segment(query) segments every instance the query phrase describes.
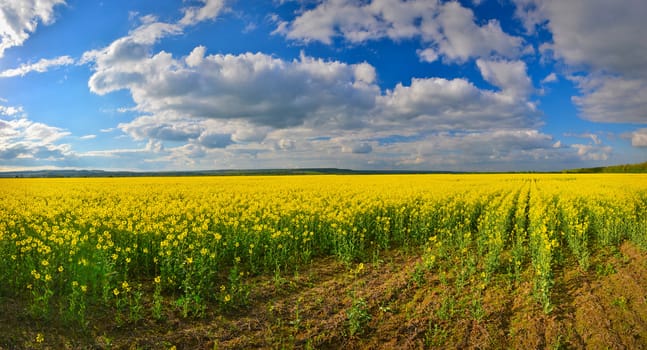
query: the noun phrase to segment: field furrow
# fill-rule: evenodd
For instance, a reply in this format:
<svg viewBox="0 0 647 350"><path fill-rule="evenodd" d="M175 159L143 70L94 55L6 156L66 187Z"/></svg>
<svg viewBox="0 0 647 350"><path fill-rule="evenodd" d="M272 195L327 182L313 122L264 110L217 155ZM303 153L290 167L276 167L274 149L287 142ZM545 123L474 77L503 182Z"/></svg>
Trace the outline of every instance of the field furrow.
<svg viewBox="0 0 647 350"><path fill-rule="evenodd" d="M586 347L635 348L647 342L646 254L647 243L647 178L643 175L577 175L507 174L483 175L282 176L82 179L2 179L0 192L0 348L170 347L203 348L295 347L300 348L417 348Z"/></svg>

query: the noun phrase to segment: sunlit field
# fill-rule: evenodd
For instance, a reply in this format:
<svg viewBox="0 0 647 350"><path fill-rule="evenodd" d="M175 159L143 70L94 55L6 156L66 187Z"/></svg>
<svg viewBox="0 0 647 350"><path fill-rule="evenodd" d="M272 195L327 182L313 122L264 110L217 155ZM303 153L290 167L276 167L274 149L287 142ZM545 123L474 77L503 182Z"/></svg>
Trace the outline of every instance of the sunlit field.
<svg viewBox="0 0 647 350"><path fill-rule="evenodd" d="M420 314L427 313L425 328L412 338L415 344L442 347L452 342L451 329L465 318L482 326L495 316L491 290L502 299L527 291L529 305L547 317L565 312L558 286L566 270L601 279L618 269L606 258L621 257L627 244L643 258L647 247L647 175L505 175L425 175L309 176L53 179L0 179L0 304L11 304L21 320L31 320L40 326L20 331L0 345L26 347L61 340L45 326L50 322L79 330L85 340L100 343L97 323L119 327L153 324L162 330L171 318L177 322L201 322L267 308L273 297L266 295L270 284L278 290L298 282L290 293L299 293L298 281L312 268L337 265L346 284L378 272L390 263L392 271L398 271L397 259L409 262L403 294L422 299L409 288L418 288L435 297ZM388 315L405 315L396 296L374 301L367 285L356 284L351 294L337 296L348 299L348 307L337 310L342 320L332 332L337 334L309 345L336 345L371 337ZM291 340L276 340L290 328L296 348L308 345L295 341L307 331L305 323L285 325L285 321L258 346L275 347ZM492 335L493 346L513 344L514 334ZM296 317L291 306L289 318L301 322L298 304ZM217 345L217 335L201 345ZM573 346L565 332L562 341Z"/></svg>

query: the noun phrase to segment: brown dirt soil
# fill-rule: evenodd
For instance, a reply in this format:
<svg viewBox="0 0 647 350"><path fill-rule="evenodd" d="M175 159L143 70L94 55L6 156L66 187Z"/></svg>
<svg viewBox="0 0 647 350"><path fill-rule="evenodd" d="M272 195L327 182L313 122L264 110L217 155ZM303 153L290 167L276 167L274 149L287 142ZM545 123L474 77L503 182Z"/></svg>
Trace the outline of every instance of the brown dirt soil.
<svg viewBox="0 0 647 350"><path fill-rule="evenodd" d="M286 348L347 349L401 349L452 348L475 349L524 348L535 349L586 348L647 349L647 254L626 242L617 252L595 260L586 272L572 264L557 270L552 297L555 309L547 316L533 297L531 283L512 284L503 275L482 289L475 280L459 287L456 270L448 269L445 274L438 269L417 271L420 257L398 252L386 253L378 264L366 263L363 271L357 272L357 265L347 266L331 258L321 259L293 275L280 278L260 277L253 281L249 305L225 313L210 309L204 319L182 319L179 312L168 315L164 322L148 319L135 323L117 325L111 316L99 309L88 330L83 331L54 320L48 322L30 319L18 302L5 299L0 300L0 349L40 348L45 349L202 349ZM359 298L367 302L362 311L371 317L360 324L358 333L351 335L348 312ZM529 281L532 272L528 269L521 280ZM44 334L44 342L36 343L37 333Z"/></svg>

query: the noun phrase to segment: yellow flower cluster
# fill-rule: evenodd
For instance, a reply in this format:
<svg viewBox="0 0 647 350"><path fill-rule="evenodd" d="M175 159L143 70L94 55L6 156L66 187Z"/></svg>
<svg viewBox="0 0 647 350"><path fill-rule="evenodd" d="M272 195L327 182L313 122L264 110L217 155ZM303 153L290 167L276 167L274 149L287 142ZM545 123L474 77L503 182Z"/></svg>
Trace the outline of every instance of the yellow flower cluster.
<svg viewBox="0 0 647 350"><path fill-rule="evenodd" d="M80 285L90 301L133 293L139 282L151 283L173 294L194 293L192 300L239 301L244 293L243 278L249 275L279 272L306 263L320 256L335 256L348 263L362 263L382 250L406 247L425 251L427 265L434 266L444 261L461 261L468 257L487 279L502 271L512 270L518 277L526 265L534 270L536 290L546 298L549 294L556 257L572 253L584 269L587 265L588 257L597 245L616 245L627 239L647 247L647 175L568 175L516 174L512 175L417 175L217 177L94 179L0 179L0 292L17 295L28 286L35 297L54 294L69 295Z"/></svg>

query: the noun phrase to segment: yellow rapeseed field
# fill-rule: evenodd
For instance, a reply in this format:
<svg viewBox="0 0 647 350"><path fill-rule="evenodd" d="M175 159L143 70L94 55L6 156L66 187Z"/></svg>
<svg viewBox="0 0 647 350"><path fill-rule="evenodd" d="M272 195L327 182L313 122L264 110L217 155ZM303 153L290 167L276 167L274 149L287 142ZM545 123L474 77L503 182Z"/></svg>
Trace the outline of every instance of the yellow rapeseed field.
<svg viewBox="0 0 647 350"><path fill-rule="evenodd" d="M647 175L580 175L509 174L503 175L422 175L312 176L50 179L0 179L0 295L25 300L33 316L59 315L83 323L90 305L110 305L124 321L163 316L170 304L181 309L185 317L202 315L208 307L227 308L246 304L250 289L247 279L263 274L278 275L308 264L319 257L333 256L350 265L378 260L383 252L398 248L423 255L424 268L431 270L457 261L464 265L465 281L475 281L484 288L493 280L505 278L514 283L531 276L536 298L548 314L552 308L550 296L555 265L573 262L587 269L591 255L601 249L611 249L628 239L643 248L647 247Z"/></svg>

